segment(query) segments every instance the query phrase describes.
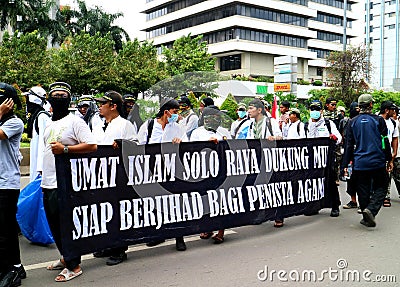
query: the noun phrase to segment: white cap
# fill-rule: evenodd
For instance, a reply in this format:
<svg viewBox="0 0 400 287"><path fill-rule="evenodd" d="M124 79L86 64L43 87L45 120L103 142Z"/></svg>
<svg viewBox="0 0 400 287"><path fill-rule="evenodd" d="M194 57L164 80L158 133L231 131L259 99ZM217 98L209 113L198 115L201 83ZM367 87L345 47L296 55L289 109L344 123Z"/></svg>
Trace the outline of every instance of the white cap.
<svg viewBox="0 0 400 287"><path fill-rule="evenodd" d="M43 88L39 86L34 86L36 87L33 87L24 95L28 96L28 101L35 104L42 105L42 102L45 100L46 96L46 92Z"/></svg>

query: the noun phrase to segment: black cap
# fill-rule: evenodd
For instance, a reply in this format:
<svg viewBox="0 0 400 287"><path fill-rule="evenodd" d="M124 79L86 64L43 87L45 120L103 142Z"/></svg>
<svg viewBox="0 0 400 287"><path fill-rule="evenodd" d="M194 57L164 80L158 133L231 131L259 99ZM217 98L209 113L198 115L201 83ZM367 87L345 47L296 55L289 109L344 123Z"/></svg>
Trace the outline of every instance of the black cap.
<svg viewBox="0 0 400 287"><path fill-rule="evenodd" d="M212 105L214 105L214 103L213 99L209 97L206 97L202 99L201 102L205 107Z"/></svg>
<svg viewBox="0 0 400 287"><path fill-rule="evenodd" d="M321 101L317 100L313 100L310 105L310 110L311 108L311 107L315 107L319 108L320 111L322 109L322 105Z"/></svg>
<svg viewBox="0 0 400 287"><path fill-rule="evenodd" d="M396 110L397 108L397 107L393 102L389 101L385 101L381 103L381 110L389 109L390 110Z"/></svg>
<svg viewBox="0 0 400 287"><path fill-rule="evenodd" d="M193 107L192 106L191 102L189 98L185 96L182 96L178 102L179 102L179 105L185 105L189 107Z"/></svg>
<svg viewBox="0 0 400 287"><path fill-rule="evenodd" d="M104 96L94 99L98 102L104 103L106 102L110 102L115 104L120 105L123 103L123 99L121 95L117 92L113 91L109 91L105 93Z"/></svg>
<svg viewBox="0 0 400 287"><path fill-rule="evenodd" d="M4 83L0 83L0 101L3 102L2 99L3 97L7 98L11 98L16 105L18 110L22 108L22 105L17 93L16 89L11 85Z"/></svg>
<svg viewBox="0 0 400 287"><path fill-rule="evenodd" d="M131 94L126 94L123 96L123 100L124 102L127 101L131 101L136 102L137 98L138 97Z"/></svg>
<svg viewBox="0 0 400 287"><path fill-rule="evenodd" d="M64 82L55 82L51 84L50 83L49 90L49 95L56 91L62 91L67 92L70 96L71 94L71 86L68 84Z"/></svg>

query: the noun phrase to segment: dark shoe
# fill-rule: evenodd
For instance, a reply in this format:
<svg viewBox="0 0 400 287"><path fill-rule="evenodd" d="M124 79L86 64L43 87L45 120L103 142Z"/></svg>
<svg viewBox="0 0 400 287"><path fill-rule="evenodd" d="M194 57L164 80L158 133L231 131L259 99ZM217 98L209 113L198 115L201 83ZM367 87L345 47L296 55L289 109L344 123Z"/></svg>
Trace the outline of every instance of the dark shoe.
<svg viewBox="0 0 400 287"><path fill-rule="evenodd" d="M17 270L16 269L12 269L12 270L5 274L0 283L0 287L11 287L20 286L21 284L21 279Z"/></svg>
<svg viewBox="0 0 400 287"><path fill-rule="evenodd" d="M187 249L183 237L179 237L177 238L176 239L176 250L179 251L185 251Z"/></svg>
<svg viewBox="0 0 400 287"><path fill-rule="evenodd" d="M350 209L357 208L357 203L353 201L351 201L345 205L342 206L344 210L345 209Z"/></svg>
<svg viewBox="0 0 400 287"><path fill-rule="evenodd" d="M284 226L284 220L282 219L276 219L274 225L275 228L280 228Z"/></svg>
<svg viewBox="0 0 400 287"><path fill-rule="evenodd" d="M340 214L339 210L337 209L332 209L330 215L330 217L338 217Z"/></svg>
<svg viewBox="0 0 400 287"><path fill-rule="evenodd" d="M105 250L98 251L93 253L93 256L97 258L100 258L112 256L113 254L111 249L103 249Z"/></svg>
<svg viewBox="0 0 400 287"><path fill-rule="evenodd" d="M159 239L161 240L157 240L151 241L147 243L146 242L146 246L151 247L156 246L160 244L165 242L165 239Z"/></svg>
<svg viewBox="0 0 400 287"><path fill-rule="evenodd" d="M358 215L359 214L362 214L362 211L360 207L358 205L357 210Z"/></svg>
<svg viewBox="0 0 400 287"><path fill-rule="evenodd" d="M212 237L213 241L214 239L214 244L222 244L224 241L224 237L222 237L218 236L218 234Z"/></svg>
<svg viewBox="0 0 400 287"><path fill-rule="evenodd" d="M110 266L117 265L121 263L126 260L127 260L127 254L124 252L121 253L117 255L113 255L108 258L106 262L107 265Z"/></svg>
<svg viewBox="0 0 400 287"><path fill-rule="evenodd" d="M18 272L19 276L21 279L25 279L27 276L26 272L22 264L21 265L20 267L14 267L14 269Z"/></svg>
<svg viewBox="0 0 400 287"><path fill-rule="evenodd" d="M360 221L360 225L361 224L367 227L375 227L373 226L372 226L363 219Z"/></svg>
<svg viewBox="0 0 400 287"><path fill-rule="evenodd" d="M376 225L375 218L370 210L366 208L366 209L363 210L362 215L363 215L363 219L369 226L370 227L375 227Z"/></svg>

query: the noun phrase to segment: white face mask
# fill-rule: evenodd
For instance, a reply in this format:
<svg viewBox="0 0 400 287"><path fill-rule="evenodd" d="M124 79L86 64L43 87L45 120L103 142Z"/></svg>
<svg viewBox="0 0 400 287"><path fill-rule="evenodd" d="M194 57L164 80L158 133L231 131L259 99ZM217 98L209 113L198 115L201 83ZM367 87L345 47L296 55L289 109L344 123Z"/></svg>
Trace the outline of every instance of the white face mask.
<svg viewBox="0 0 400 287"><path fill-rule="evenodd" d="M178 114L171 114L171 117L168 118L168 122L170 123L177 122L178 118Z"/></svg>
<svg viewBox="0 0 400 287"><path fill-rule="evenodd" d="M321 116L321 115L320 111L310 111L310 116L311 118L316 120L320 118Z"/></svg>

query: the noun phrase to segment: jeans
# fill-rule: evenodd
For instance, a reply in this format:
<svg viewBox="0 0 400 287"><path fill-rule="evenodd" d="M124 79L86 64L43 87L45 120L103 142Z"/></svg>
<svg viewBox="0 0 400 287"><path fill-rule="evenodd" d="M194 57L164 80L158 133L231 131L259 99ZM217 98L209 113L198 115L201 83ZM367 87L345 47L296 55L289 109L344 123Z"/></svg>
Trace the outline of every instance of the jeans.
<svg viewBox="0 0 400 287"><path fill-rule="evenodd" d="M17 205L19 194L19 190L0 189L0 254L0 272L5 272L9 270L14 265L21 264L20 256L20 252L18 234L18 225L16 219Z"/></svg>
<svg viewBox="0 0 400 287"><path fill-rule="evenodd" d="M61 232L60 217L58 197L57 193L57 189L47 189L43 188L43 202L47 220L55 242L58 249L61 254L63 249L61 238ZM81 259L79 256L74 258L64 258L66 266L70 271L74 269L81 263Z"/></svg>
<svg viewBox="0 0 400 287"><path fill-rule="evenodd" d="M357 188L357 192L359 203L361 210L365 210L363 209L368 208L375 217L377 215L382 205L386 195L387 191L388 174L385 168L370 170L365 171L355 170L353 172L353 176L356 183Z"/></svg>

